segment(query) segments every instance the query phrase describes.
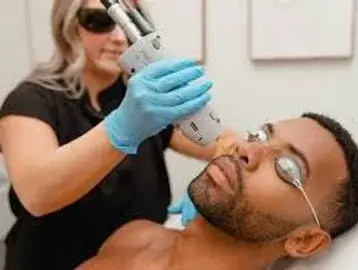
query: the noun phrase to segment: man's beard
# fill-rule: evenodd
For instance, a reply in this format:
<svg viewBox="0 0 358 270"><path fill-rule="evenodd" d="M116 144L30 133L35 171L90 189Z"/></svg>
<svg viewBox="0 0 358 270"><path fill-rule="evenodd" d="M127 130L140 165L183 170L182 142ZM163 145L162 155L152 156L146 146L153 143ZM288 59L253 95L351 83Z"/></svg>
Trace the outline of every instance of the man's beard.
<svg viewBox="0 0 358 270"><path fill-rule="evenodd" d="M228 234L234 238L254 243L265 243L283 238L299 225L279 217L271 213L266 213L255 208L254 206L245 195L245 188L243 185L242 177L238 176L238 182L232 195L212 184L211 176L207 172L207 168L216 161L214 160L197 178L193 180L189 186L189 196L200 214L210 223L218 229Z"/></svg>

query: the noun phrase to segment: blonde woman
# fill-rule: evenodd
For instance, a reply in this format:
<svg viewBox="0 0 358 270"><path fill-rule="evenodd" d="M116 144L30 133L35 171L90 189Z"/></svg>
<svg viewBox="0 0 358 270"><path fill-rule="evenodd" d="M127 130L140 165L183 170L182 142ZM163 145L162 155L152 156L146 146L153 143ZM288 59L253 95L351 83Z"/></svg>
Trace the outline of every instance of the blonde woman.
<svg viewBox="0 0 358 270"><path fill-rule="evenodd" d="M52 12L52 27L54 43L54 53L49 62L39 66L9 94L4 103L1 112L0 129L1 145L12 186L9 197L11 206L17 220L7 237L6 269L16 270L33 269L72 269L93 255L107 237L121 225L133 219L144 218L160 223L165 222L167 215L167 207L170 201L170 188L163 153L168 146L188 156L208 161L212 156L214 147L201 148L190 142L169 124L202 108L210 99L208 92L212 83L203 78L194 83L188 83L202 77L204 72L194 61L186 59L167 60L156 63L141 71L127 81L115 62L128 46L126 37L107 15L99 0L55 0Z"/></svg>

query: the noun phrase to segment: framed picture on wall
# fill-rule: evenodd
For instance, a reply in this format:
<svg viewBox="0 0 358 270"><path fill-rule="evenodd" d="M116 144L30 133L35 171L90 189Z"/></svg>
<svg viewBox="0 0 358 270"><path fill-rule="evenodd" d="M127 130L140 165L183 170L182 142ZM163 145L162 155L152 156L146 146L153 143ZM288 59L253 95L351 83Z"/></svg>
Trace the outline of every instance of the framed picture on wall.
<svg viewBox="0 0 358 270"><path fill-rule="evenodd" d="M206 47L205 43L206 39L206 0L133 0L139 5L143 12L150 20L157 30L162 34L166 50L171 54L175 56L191 57L202 63L205 63L206 51Z"/></svg>
<svg viewBox="0 0 358 270"><path fill-rule="evenodd" d="M289 59L334 58L349 58L353 56L354 46L355 19L356 11L356 0L350 0L250 0L249 32L250 34L250 55L252 60Z"/></svg>

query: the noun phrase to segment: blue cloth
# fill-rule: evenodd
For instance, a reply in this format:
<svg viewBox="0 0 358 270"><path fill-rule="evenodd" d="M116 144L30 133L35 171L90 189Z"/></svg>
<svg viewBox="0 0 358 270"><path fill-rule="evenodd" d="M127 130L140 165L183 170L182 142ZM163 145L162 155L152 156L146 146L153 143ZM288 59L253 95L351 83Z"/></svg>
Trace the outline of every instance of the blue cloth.
<svg viewBox="0 0 358 270"><path fill-rule="evenodd" d="M171 214L181 214L181 221L184 226L187 226L191 221L195 219L198 214L198 212L190 198L187 192L185 194L177 204L174 204L168 208L168 213Z"/></svg>

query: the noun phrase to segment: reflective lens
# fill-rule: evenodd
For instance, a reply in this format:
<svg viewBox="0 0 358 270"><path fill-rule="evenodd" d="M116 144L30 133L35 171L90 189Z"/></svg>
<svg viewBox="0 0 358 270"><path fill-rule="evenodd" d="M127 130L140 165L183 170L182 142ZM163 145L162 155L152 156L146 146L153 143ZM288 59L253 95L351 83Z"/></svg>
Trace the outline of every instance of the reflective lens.
<svg viewBox="0 0 358 270"><path fill-rule="evenodd" d="M303 175L299 165L290 158L286 157L278 157L276 160L275 164L275 168L277 172L280 177L281 178L288 183L294 185L301 192L310 208L315 220L318 227L321 227L320 222L318 218L317 212L315 210L303 187Z"/></svg>
<svg viewBox="0 0 358 270"><path fill-rule="evenodd" d="M278 174L283 180L287 182L296 186L297 187L302 186L303 182L303 177L300 166L292 159L284 156L280 156L276 158L275 167Z"/></svg>
<svg viewBox="0 0 358 270"><path fill-rule="evenodd" d="M87 30L94 33L104 33L111 32L115 27L115 23L110 17L105 9L93 8L82 8L78 13L79 24Z"/></svg>

